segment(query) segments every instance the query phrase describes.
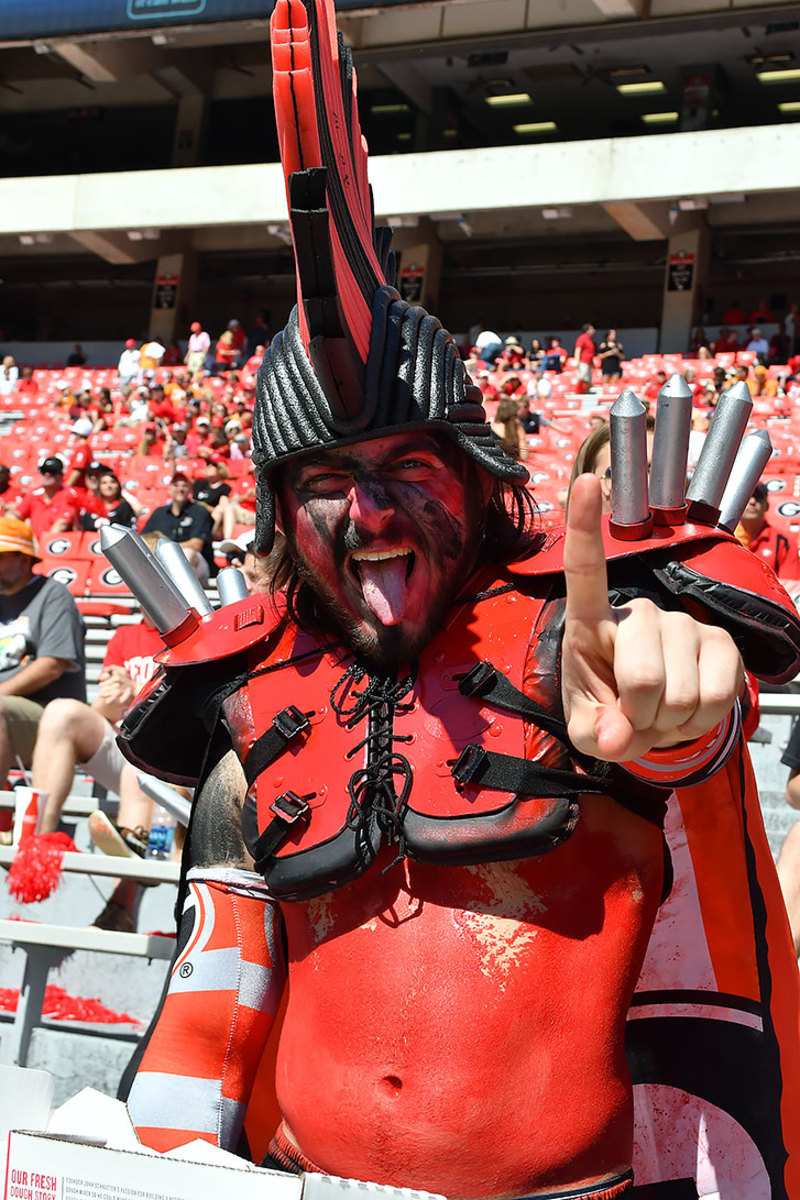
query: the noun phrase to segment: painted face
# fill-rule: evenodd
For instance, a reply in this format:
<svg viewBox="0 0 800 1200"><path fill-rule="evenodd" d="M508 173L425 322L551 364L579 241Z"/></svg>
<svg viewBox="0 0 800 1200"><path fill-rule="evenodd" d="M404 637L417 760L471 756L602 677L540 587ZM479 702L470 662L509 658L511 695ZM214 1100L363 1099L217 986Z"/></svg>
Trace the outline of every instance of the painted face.
<svg viewBox="0 0 800 1200"><path fill-rule="evenodd" d="M396 665L414 658L440 624L444 613L470 574L478 555L491 478L474 468L452 443L423 431L412 431L305 456L284 468L277 490L282 528L300 571L345 633L353 648L381 665Z"/></svg>

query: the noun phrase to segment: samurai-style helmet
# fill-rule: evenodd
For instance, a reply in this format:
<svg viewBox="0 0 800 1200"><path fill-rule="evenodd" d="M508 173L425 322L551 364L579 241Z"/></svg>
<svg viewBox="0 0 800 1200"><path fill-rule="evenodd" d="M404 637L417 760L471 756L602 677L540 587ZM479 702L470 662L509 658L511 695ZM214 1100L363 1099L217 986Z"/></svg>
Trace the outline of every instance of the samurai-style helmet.
<svg viewBox="0 0 800 1200"><path fill-rule="evenodd" d="M336 30L333 0L277 0L271 22L273 82L280 150L287 184L289 212L297 266L298 301L286 326L267 350L258 374L253 429L253 457L259 481L255 549L266 554L274 537L274 495L270 475L276 464L305 452L423 426L444 430L480 467L506 481L526 481L527 469L503 451L486 422L481 393L468 376L451 335L422 307L406 303L394 288L395 268L389 228L375 228L371 192L367 177L367 149L359 125L352 57Z"/></svg>

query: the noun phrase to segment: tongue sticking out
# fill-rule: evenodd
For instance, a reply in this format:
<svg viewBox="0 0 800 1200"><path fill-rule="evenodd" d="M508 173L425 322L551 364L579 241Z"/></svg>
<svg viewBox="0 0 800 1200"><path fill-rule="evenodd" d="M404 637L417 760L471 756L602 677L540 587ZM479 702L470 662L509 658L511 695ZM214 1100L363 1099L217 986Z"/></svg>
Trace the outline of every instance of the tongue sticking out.
<svg viewBox="0 0 800 1200"><path fill-rule="evenodd" d="M402 619L406 608L407 588L408 557L404 555L382 560L361 560L358 565L358 570L364 601L384 626L397 625Z"/></svg>

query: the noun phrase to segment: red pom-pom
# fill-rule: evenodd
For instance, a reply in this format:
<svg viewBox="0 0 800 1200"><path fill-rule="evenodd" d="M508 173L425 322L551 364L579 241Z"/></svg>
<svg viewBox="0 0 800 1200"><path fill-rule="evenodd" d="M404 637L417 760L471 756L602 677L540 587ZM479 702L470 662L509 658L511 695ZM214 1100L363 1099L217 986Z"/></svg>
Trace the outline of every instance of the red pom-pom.
<svg viewBox="0 0 800 1200"><path fill-rule="evenodd" d="M23 903L41 901L49 897L61 881L63 853L77 849L73 840L64 833L56 832L31 836L20 842L8 873L8 886L14 897Z"/></svg>

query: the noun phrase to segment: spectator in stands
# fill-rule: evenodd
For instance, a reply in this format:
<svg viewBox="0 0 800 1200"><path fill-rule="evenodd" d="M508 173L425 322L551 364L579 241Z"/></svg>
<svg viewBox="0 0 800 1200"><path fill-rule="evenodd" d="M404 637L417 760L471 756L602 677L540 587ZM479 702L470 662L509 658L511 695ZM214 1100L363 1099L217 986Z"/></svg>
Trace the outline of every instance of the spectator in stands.
<svg viewBox="0 0 800 1200"><path fill-rule="evenodd" d="M284 555L285 537L277 531L272 550L265 558L258 558L252 546L255 535L255 529L249 529L242 533L236 539L229 539L218 543L217 550L226 555L227 565L242 570L249 594L265 592L269 591L274 580L275 589L280 590L288 580L288 570Z"/></svg>
<svg viewBox="0 0 800 1200"><path fill-rule="evenodd" d="M183 361L183 355L179 344L175 339L171 339L168 344L163 355L161 365L165 367L172 367L180 365Z"/></svg>
<svg viewBox="0 0 800 1200"><path fill-rule="evenodd" d="M659 370L654 378L651 378L646 384L642 391L642 396L644 400L652 403L657 400L659 392L667 381L667 373L663 370Z"/></svg>
<svg viewBox="0 0 800 1200"><path fill-rule="evenodd" d="M506 339L502 353L496 364L496 369L500 371L519 371L527 368L527 360L524 349L515 336L511 336Z"/></svg>
<svg viewBox="0 0 800 1200"><path fill-rule="evenodd" d="M714 355L725 353L735 353L739 348L739 342L737 333L725 325L721 327L719 336L713 344L712 349Z"/></svg>
<svg viewBox="0 0 800 1200"><path fill-rule="evenodd" d="M32 758L32 785L47 794L40 832L54 833L73 783L75 769L78 764L102 786L120 796L117 833L127 847L144 854L153 803L140 790L134 768L125 761L116 744L116 726L131 701L157 670L154 657L163 647L163 640L146 617L141 623L119 627L109 641L99 679L98 696L90 706L77 699L56 699L47 705L42 715ZM136 880L119 880L101 915L93 923L95 927L126 932L134 932L141 887ZM108 827L108 818L99 818Z"/></svg>
<svg viewBox="0 0 800 1200"><path fill-rule="evenodd" d="M204 449L211 453L211 424L210 417L203 412L195 418L194 429L190 429L187 435L186 443L189 457L198 457Z"/></svg>
<svg viewBox="0 0 800 1200"><path fill-rule="evenodd" d="M561 372L568 357L567 351L561 344L560 338L556 335L552 335L549 340L549 345L545 353L543 361L543 369L547 371Z"/></svg>
<svg viewBox="0 0 800 1200"><path fill-rule="evenodd" d="M800 564L797 535L790 531L782 532L767 519L769 504L767 486L760 482L755 488L752 496L745 508L736 531L736 536L744 546L764 560L781 579L794 580L800 579Z"/></svg>
<svg viewBox="0 0 800 1200"><path fill-rule="evenodd" d="M137 455L153 457L164 457L166 441L162 434L158 423L152 421L145 424L137 451Z"/></svg>
<svg viewBox="0 0 800 1200"><path fill-rule="evenodd" d="M0 395L8 395L14 392L18 384L19 370L12 355L6 355L3 359L0 368Z"/></svg>
<svg viewBox="0 0 800 1200"><path fill-rule="evenodd" d="M750 330L750 339L746 345L745 349L756 353L760 361L766 362L769 354L769 344L767 340L763 335L759 327L753 326Z"/></svg>
<svg viewBox="0 0 800 1200"><path fill-rule="evenodd" d="M756 306L749 314L747 318L748 323L753 325L764 324L770 324L775 322L775 317L768 305L766 298L759 300Z"/></svg>
<svg viewBox="0 0 800 1200"><path fill-rule="evenodd" d="M81 499L75 490L63 484L63 462L55 456L47 456L38 468L41 484L38 488L21 496L8 512L12 515L30 523L38 542L48 534L64 532L80 528Z"/></svg>
<svg viewBox="0 0 800 1200"><path fill-rule="evenodd" d="M125 341L125 346L120 356L117 368L120 386L123 387L136 381L139 377L139 363L140 355L135 338L130 338Z"/></svg>
<svg viewBox="0 0 800 1200"><path fill-rule="evenodd" d="M596 348L593 338L595 331L594 324L586 323L582 326L581 331L576 340L573 355L576 365L578 382L576 390L580 392L587 392L591 389L592 377L592 366Z"/></svg>
<svg viewBox="0 0 800 1200"><path fill-rule="evenodd" d="M238 524L250 526L255 524L256 493L255 477L251 468L246 476L241 477L236 484L236 492L228 497L224 497L220 502L223 512L223 538L232 539L234 527Z"/></svg>
<svg viewBox="0 0 800 1200"><path fill-rule="evenodd" d="M154 338L148 338L140 348L139 374L142 381L153 382L155 372L160 365L166 348Z"/></svg>
<svg viewBox="0 0 800 1200"><path fill-rule="evenodd" d="M502 341L499 335L493 331L485 328L480 322L477 327L478 331L475 337L471 339L480 359L486 362L487 367L493 368L495 361L502 350Z"/></svg>
<svg viewBox="0 0 800 1200"><path fill-rule="evenodd" d="M495 417L491 424L491 430L505 451L514 458L521 461L526 461L528 457L528 448L526 435L519 418L519 401L507 395L500 400Z"/></svg>
<svg viewBox="0 0 800 1200"><path fill-rule="evenodd" d="M768 364L784 364L790 353L790 339L784 328L779 328L771 337L769 343Z"/></svg>
<svg viewBox="0 0 800 1200"><path fill-rule="evenodd" d="M778 857L776 866L793 937L796 955L800 956L800 820L789 829ZM800 719L794 718L788 743L780 760L791 769L786 786L786 800L793 809L800 809Z"/></svg>
<svg viewBox="0 0 800 1200"><path fill-rule="evenodd" d="M95 531L110 523L131 527L135 527L137 519L142 510L142 504L129 492L124 492L120 480L110 468L101 468L98 478L98 506L91 510L85 508L81 519L82 529Z"/></svg>
<svg viewBox="0 0 800 1200"><path fill-rule="evenodd" d="M18 493L16 488L12 485L10 468L5 463L0 463L0 516L4 509L12 506L18 499Z"/></svg>
<svg viewBox="0 0 800 1200"><path fill-rule="evenodd" d="M737 299L732 304L723 315L722 320L723 325L740 325L744 324L746 320L746 316Z"/></svg>
<svg viewBox="0 0 800 1200"><path fill-rule="evenodd" d="M173 464L189 456L187 441L188 427L183 423L177 423L171 430L167 430L165 434L165 440L163 457Z"/></svg>
<svg viewBox="0 0 800 1200"><path fill-rule="evenodd" d="M269 310L264 309L259 312L247 334L247 343L252 355L260 346L262 350L270 344L272 339L271 316Z"/></svg>
<svg viewBox="0 0 800 1200"><path fill-rule="evenodd" d="M187 346L187 350L184 361L190 374L194 375L205 370L206 361L210 348L210 336L202 327L200 321L193 321L190 327L190 334Z"/></svg>
<svg viewBox="0 0 800 1200"><path fill-rule="evenodd" d="M624 357L624 347L618 338L616 329L608 329L608 331L597 352L599 359L603 384L610 384L621 377L622 369L621 364Z"/></svg>
<svg viewBox="0 0 800 1200"><path fill-rule="evenodd" d="M233 368L238 368L245 360L247 356L247 340L245 332L238 319L234 318L228 322L228 329L232 335L232 342L234 350L234 357L232 363Z"/></svg>
<svg viewBox="0 0 800 1200"><path fill-rule="evenodd" d="M76 420L71 429L73 443L65 471L65 485L78 490L80 495L86 488L86 470L93 457L90 439L93 429L93 422L87 417Z"/></svg>
<svg viewBox="0 0 800 1200"><path fill-rule="evenodd" d="M214 532L219 532L222 526L223 511L220 505L221 498L231 495L231 486L227 481L229 474L224 458L218 454L212 454L205 462L202 477L194 481L193 488L193 501L203 505L212 515Z"/></svg>
<svg viewBox="0 0 800 1200"><path fill-rule="evenodd" d="M689 346L690 354L697 355L701 348L708 348L710 344L710 340L703 326L698 326L693 333Z"/></svg>
<svg viewBox="0 0 800 1200"><path fill-rule="evenodd" d="M86 365L87 360L81 344L76 344L73 350L67 358L66 363L66 367L81 367Z"/></svg>
<svg viewBox="0 0 800 1200"><path fill-rule="evenodd" d="M46 704L59 696L85 701L84 627L82 619L68 590L60 583L46 576L33 574L33 567L40 560L35 551L32 531L27 522L4 516L0 521L0 788L7 788L8 772L19 758L26 767L30 766L38 725Z"/></svg>
<svg viewBox="0 0 800 1200"><path fill-rule="evenodd" d="M531 349L528 356L529 366L535 370L540 370L545 353L544 349L539 338L533 337L532 342Z"/></svg>
<svg viewBox="0 0 800 1200"><path fill-rule="evenodd" d="M212 534L213 522L210 514L206 508L190 499L191 485L188 476L179 470L173 474L170 484L170 502L153 510L144 526L143 533L157 532L182 546L203 587L211 575L216 573L212 548Z"/></svg>
<svg viewBox="0 0 800 1200"><path fill-rule="evenodd" d="M215 357L213 367L213 373L217 375L224 374L232 369L236 355L233 333L230 329L226 329L217 341L215 349Z"/></svg>
<svg viewBox="0 0 800 1200"><path fill-rule="evenodd" d="M700 346L697 352L697 358L700 360L707 360L712 357L712 353L709 347L705 346Z"/></svg>

